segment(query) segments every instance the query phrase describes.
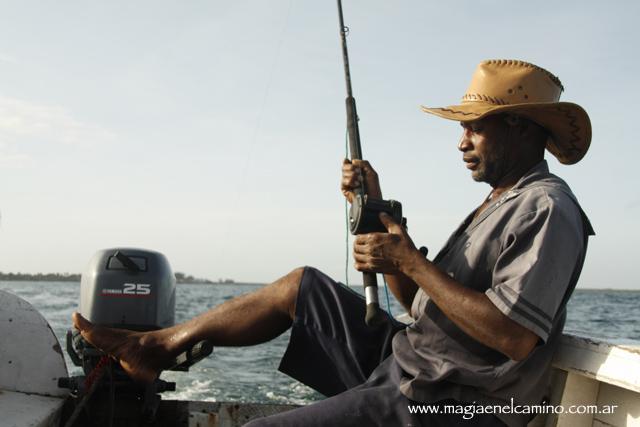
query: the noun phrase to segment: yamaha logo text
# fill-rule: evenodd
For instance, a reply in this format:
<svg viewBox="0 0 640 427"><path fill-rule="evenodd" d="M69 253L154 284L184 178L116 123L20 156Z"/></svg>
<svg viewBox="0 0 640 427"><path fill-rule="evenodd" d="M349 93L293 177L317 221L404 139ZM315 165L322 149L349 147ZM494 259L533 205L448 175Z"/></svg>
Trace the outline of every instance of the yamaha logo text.
<svg viewBox="0 0 640 427"><path fill-rule="evenodd" d="M121 289L113 288L108 288L102 289L101 296L131 297L145 297L151 295L151 284L135 283L124 283Z"/></svg>

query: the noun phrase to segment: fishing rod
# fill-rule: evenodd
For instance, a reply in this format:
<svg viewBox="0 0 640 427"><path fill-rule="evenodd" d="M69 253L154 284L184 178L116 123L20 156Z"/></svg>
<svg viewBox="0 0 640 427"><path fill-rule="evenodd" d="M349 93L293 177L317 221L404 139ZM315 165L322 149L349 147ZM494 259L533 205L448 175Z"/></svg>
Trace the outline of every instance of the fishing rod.
<svg viewBox="0 0 640 427"><path fill-rule="evenodd" d="M360 186L354 189L354 195L349 212L349 224L351 233L355 235L376 232L388 232L378 217L381 212L387 213L399 224L406 222L402 216L402 204L393 200L386 200L376 199L369 196L364 181ZM349 142L349 148L351 160L362 160L361 144L355 98L353 96L346 38L349 29L344 24L342 5L341 0L337 0L341 41L347 96L345 101L346 105L348 138ZM375 327L384 322L386 316L379 306L377 278L375 273L363 272L363 281L366 303L366 312L365 321L368 326Z"/></svg>

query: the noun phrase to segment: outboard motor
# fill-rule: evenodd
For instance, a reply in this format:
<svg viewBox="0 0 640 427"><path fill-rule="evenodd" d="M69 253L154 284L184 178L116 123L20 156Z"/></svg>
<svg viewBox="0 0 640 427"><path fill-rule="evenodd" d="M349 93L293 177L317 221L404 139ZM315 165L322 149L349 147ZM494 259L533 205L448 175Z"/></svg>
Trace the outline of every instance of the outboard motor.
<svg viewBox="0 0 640 427"><path fill-rule="evenodd" d="M94 255L81 279L80 302L80 313L96 325L142 331L149 331L173 326L175 321L175 307L176 279L165 256L154 251L126 248L100 250ZM83 368L84 376L60 379L59 386L70 389L77 398L72 415L68 417L67 426L153 425L160 402L159 392L175 390L175 384L158 379L151 384L141 385L132 381L117 363L110 363L103 353L86 342L76 329L67 331L67 352L75 365ZM203 341L177 357L174 365L170 370L187 371L189 367L210 354L213 348L210 342ZM91 420L78 419L80 413L87 413L91 414Z"/></svg>
<svg viewBox="0 0 640 427"><path fill-rule="evenodd" d="M85 318L98 325L142 331L149 331L173 326L175 319L175 293L176 279L165 256L157 252L137 249L106 249L98 252L94 255L81 279L80 302L80 312Z"/></svg>

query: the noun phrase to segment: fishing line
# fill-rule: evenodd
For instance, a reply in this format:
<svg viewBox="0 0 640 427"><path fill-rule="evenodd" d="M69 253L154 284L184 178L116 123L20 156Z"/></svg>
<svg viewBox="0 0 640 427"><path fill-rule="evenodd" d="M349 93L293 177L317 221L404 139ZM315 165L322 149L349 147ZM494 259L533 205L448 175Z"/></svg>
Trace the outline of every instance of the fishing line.
<svg viewBox="0 0 640 427"><path fill-rule="evenodd" d="M273 81L275 69L279 59L289 21L293 0L290 0L283 26L281 30L275 55L269 71L267 83L263 96L259 112L258 119L254 128L253 134L250 141L248 153L245 164L242 176L241 177L241 188L246 181L246 177L249 166L251 154L257 140L258 133L261 128L264 116L264 111Z"/></svg>
<svg viewBox="0 0 640 427"><path fill-rule="evenodd" d="M290 0L288 6L285 18L277 44L275 54L269 70L267 82L260 106L258 118L251 137L247 151L247 153L237 189L229 212L229 220L224 222L228 225L224 230L219 249L219 255L221 255L225 248L231 231L236 229L232 225L233 219L239 202L241 190L245 185L252 156L259 132L261 128L265 109L273 81L275 69L279 61L281 50L290 19L293 0Z"/></svg>
<svg viewBox="0 0 640 427"><path fill-rule="evenodd" d="M345 255L345 284L349 287L349 255L350 251L349 238L350 234L349 211L349 206L346 197L344 201L345 211L345 244L346 248ZM348 129L345 132L345 158L349 158L349 152Z"/></svg>
<svg viewBox="0 0 640 427"><path fill-rule="evenodd" d="M384 274L382 274L383 281L386 299L387 305L387 310L390 316L393 317L392 310L391 310L389 293L387 284L386 279Z"/></svg>

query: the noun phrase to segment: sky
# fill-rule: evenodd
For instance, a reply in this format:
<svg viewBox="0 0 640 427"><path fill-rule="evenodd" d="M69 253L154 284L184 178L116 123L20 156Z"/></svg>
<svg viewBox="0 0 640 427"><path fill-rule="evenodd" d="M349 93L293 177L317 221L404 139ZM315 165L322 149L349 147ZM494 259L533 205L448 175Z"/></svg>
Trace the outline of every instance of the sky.
<svg viewBox="0 0 640 427"><path fill-rule="evenodd" d="M345 154L345 89L335 1L312 0L164 1L0 1L0 272L82 272L96 250L113 247L141 247L165 253L174 270L212 279L227 278L248 282L268 282L301 265L313 265L339 280L345 281L345 204L339 190L340 166ZM419 105L442 106L458 103L479 61L492 58L522 59L539 65L559 76L565 88L562 100L578 103L591 115L593 144L583 161L566 167L547 155L551 170L568 181L595 227L579 287L640 289L635 267L638 257L640 194L637 168L640 148L632 133L639 89L637 84L640 3L631 1L537 1L535 5L505 0L416 1L344 0L353 85L359 111L363 154L379 172L384 196L402 202L414 243L429 247L433 256L464 217L482 201L491 188L471 179L456 148L460 135L459 124L423 114ZM360 282L360 275L348 268L350 282Z"/></svg>

